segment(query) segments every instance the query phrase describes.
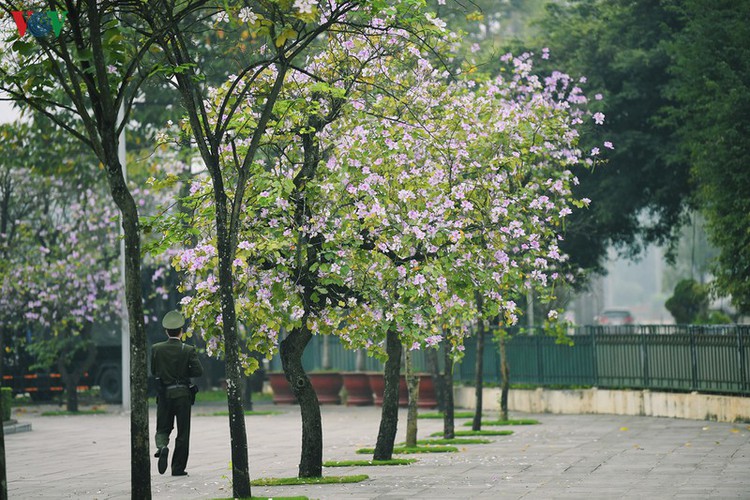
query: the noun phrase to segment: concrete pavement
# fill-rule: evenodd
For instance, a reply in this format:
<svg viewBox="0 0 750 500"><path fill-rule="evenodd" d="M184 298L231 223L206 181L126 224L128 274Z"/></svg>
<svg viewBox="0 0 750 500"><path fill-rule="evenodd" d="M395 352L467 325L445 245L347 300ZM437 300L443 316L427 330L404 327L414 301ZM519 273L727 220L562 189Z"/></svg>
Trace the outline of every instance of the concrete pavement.
<svg viewBox="0 0 750 500"><path fill-rule="evenodd" d="M370 479L360 484L253 488L254 495L273 496L301 495L322 499L501 499L728 498L750 499L750 425L646 417L599 415L534 415L515 413L514 418L537 418L541 425L508 427L514 435L490 437L492 444L459 446L461 452L413 455L419 462L408 466L325 468L324 475L368 474ZM10 499L130 499L129 416L120 414L43 417L35 413L14 411L14 418L32 424L33 431L5 436ZM191 452L187 477L160 476L152 459L152 490L154 499L205 499L231 497L228 417L204 416L222 407L195 406L193 410ZM256 409L279 410L282 414L246 417L252 478L296 476L301 444L301 426L298 406L277 407L257 404ZM381 409L372 407L323 406L324 460L368 459L355 453L356 448L375 445ZM442 429L442 421L419 419L420 438ZM404 440L405 415L402 411L397 440ZM152 413L150 431L152 435L156 416Z"/></svg>

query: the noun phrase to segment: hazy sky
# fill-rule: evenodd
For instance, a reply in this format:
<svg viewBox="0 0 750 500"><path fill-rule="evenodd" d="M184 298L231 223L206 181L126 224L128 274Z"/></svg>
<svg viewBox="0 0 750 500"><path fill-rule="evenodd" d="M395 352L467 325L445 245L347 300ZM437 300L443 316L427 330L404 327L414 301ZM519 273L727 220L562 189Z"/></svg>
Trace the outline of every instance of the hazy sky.
<svg viewBox="0 0 750 500"><path fill-rule="evenodd" d="M12 104L8 101L0 101L0 123L7 123L15 120L18 116L18 112L12 108Z"/></svg>

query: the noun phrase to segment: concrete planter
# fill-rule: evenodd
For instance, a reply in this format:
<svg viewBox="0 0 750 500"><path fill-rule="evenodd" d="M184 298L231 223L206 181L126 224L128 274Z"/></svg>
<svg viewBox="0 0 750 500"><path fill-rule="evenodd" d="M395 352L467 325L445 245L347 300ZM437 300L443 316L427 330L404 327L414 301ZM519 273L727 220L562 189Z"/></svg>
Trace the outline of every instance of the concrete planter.
<svg viewBox="0 0 750 500"><path fill-rule="evenodd" d="M370 378L368 374L359 372L360 373L342 373L343 385L347 392L347 406L368 406L374 404L373 391L370 385Z"/></svg>
<svg viewBox="0 0 750 500"><path fill-rule="evenodd" d="M418 408L427 408L432 409L437 408L438 404L432 376L428 374L419 374L419 389Z"/></svg>
<svg viewBox="0 0 750 500"><path fill-rule="evenodd" d="M286 378L284 373L269 373L268 376L273 393L273 400L274 404L295 404L297 401Z"/></svg>
<svg viewBox="0 0 750 500"><path fill-rule="evenodd" d="M370 386L373 392L374 402L376 406L382 406L383 402L384 386L384 373L368 373L367 375Z"/></svg>
<svg viewBox="0 0 750 500"><path fill-rule="evenodd" d="M380 373L371 373L368 374L370 385L373 391L375 405L382 406L383 402L384 386L384 374ZM399 407L408 407L408 389L404 375L401 375L399 382Z"/></svg>
<svg viewBox="0 0 750 500"><path fill-rule="evenodd" d="M331 373L319 373L307 374L318 398L319 404L341 404L341 399L339 394L343 385L343 378L341 374L337 372Z"/></svg>

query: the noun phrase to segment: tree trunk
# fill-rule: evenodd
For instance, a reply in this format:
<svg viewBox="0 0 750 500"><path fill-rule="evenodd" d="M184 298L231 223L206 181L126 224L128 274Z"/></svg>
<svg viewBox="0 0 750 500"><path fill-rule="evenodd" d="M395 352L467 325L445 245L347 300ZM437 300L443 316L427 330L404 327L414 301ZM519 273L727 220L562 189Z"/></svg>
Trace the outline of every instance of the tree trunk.
<svg viewBox="0 0 750 500"><path fill-rule="evenodd" d="M3 430L2 416L0 416L0 500L8 500L7 489L7 478L5 454L4 429ZM0 415L4 415L3 398L0 396ZM2 387L2 383L0 381L0 387Z"/></svg>
<svg viewBox="0 0 750 500"><path fill-rule="evenodd" d="M415 447L417 439L417 417L419 385L419 378L413 373L412 358L411 351L407 349L405 359L405 364L406 380L409 394L409 398L407 416L406 443L406 447Z"/></svg>
<svg viewBox="0 0 750 500"><path fill-rule="evenodd" d="M107 178L112 197L121 212L125 251L125 298L128 312L130 340L131 428L131 498L139 500L151 500L151 478L149 446L149 433L147 353L147 338L145 328L142 294L140 228L136 204L125 182L122 166L118 158L118 149L114 123L103 125L102 143L106 149Z"/></svg>
<svg viewBox="0 0 750 500"><path fill-rule="evenodd" d="M77 390L77 384L78 380L74 380L74 377L68 375L67 380L64 381L65 385L66 397L66 410L71 413L77 413L79 410L79 406Z"/></svg>
<svg viewBox="0 0 750 500"><path fill-rule="evenodd" d="M217 251L219 260L219 287L222 316L222 331L224 338L224 348L227 382L227 399L229 418L232 473L233 496L237 498L251 497L251 489L249 471L248 446L244 412L241 395L243 390L239 340L237 329L233 284L232 263L235 254L228 224L227 198L220 172L218 175L212 175L216 208ZM215 173L220 171L216 166L209 171Z"/></svg>
<svg viewBox="0 0 750 500"><path fill-rule="evenodd" d="M322 427L319 400L302 365L302 355L312 336L306 325L306 316L302 322L302 326L293 329L289 335L280 344L280 354L285 375L300 406L302 422L302 450L299 468L299 478L322 477Z"/></svg>
<svg viewBox="0 0 750 500"><path fill-rule="evenodd" d="M244 411L253 411L252 389L252 385L248 377L242 377L242 388L243 396L242 401Z"/></svg>
<svg viewBox="0 0 750 500"><path fill-rule="evenodd" d="M450 350L450 343L446 340L444 350L445 371L444 375L445 383L445 392L446 406L444 414L444 433L443 438L448 439L455 438L454 406L453 389L453 359Z"/></svg>
<svg viewBox="0 0 750 500"><path fill-rule="evenodd" d="M481 430L481 424L483 408L483 365L484 347L485 325L484 320L481 316L483 301L482 297L477 293L475 295L478 311L480 311L480 317L477 325L476 346L475 381L475 412L472 423L472 430L477 431Z"/></svg>
<svg viewBox="0 0 750 500"><path fill-rule="evenodd" d="M431 349L426 349L425 354L435 389L436 397L438 404L438 412L445 412L446 404L446 395L445 382L440 372L438 358L437 350L430 348Z"/></svg>
<svg viewBox="0 0 750 500"><path fill-rule="evenodd" d="M356 352L355 371L358 372L363 372L365 369L365 351L362 349L358 349Z"/></svg>
<svg viewBox="0 0 750 500"><path fill-rule="evenodd" d="M88 371L95 361L97 350L95 344L88 340L84 340L87 346L85 360L81 361L77 359L75 354L66 363L67 355L67 350L63 351L59 357L57 362L58 370L65 385L66 399L66 408L68 412L74 413L79 411L79 403L78 399L77 388L84 373ZM87 330L80 335L88 335L90 332L90 325ZM69 370L69 364L73 366Z"/></svg>
<svg viewBox="0 0 750 500"><path fill-rule="evenodd" d="M501 382L500 418L500 420L508 420L508 401L509 379L509 367L507 362L506 343L505 335L501 333L499 339L500 360Z"/></svg>
<svg viewBox="0 0 750 500"><path fill-rule="evenodd" d="M397 332L394 328L390 328L387 333L386 340L386 347L387 357L384 378L385 384L380 425L378 436L373 458L377 460L391 460L397 431L400 372L402 345Z"/></svg>
<svg viewBox="0 0 750 500"><path fill-rule="evenodd" d="M6 343L5 340L9 333L9 329L2 329L0 332L0 386L2 386L2 382L4 373L5 356L6 354L5 347Z"/></svg>
<svg viewBox="0 0 750 500"><path fill-rule="evenodd" d="M332 367L330 359L330 340L328 335L324 335L322 340L321 361L321 369L325 371L330 370Z"/></svg>

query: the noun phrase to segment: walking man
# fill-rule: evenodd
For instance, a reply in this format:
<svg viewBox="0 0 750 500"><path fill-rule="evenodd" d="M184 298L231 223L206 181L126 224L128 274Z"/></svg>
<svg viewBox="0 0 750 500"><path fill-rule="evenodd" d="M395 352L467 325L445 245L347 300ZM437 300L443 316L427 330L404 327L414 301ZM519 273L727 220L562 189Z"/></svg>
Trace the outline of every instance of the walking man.
<svg viewBox="0 0 750 500"><path fill-rule="evenodd" d="M177 425L177 433L171 466L172 476L185 476L189 450L190 424L192 397L190 387L190 377L202 376L203 368L198 358L195 347L183 343L181 339L185 319L179 311L173 310L164 315L162 323L167 335L168 340L153 345L151 359L151 371L157 380L157 405L156 442L159 474L164 474L167 468L169 437L173 429L175 418Z"/></svg>

